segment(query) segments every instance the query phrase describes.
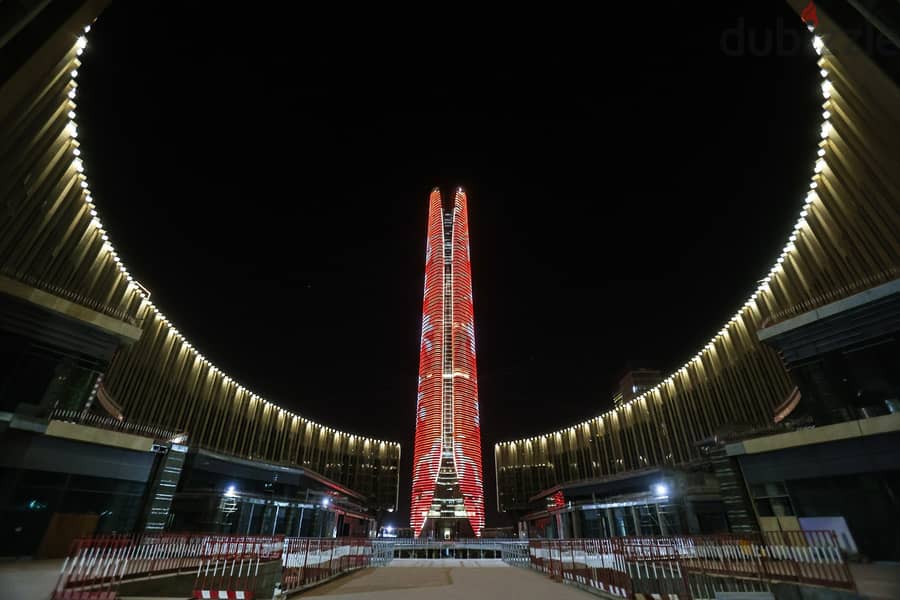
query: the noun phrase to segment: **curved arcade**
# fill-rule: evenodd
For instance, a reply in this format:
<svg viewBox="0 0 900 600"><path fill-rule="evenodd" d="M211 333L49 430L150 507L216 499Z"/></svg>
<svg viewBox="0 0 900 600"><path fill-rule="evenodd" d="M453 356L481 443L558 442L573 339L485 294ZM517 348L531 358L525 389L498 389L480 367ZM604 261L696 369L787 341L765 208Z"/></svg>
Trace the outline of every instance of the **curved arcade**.
<svg viewBox="0 0 900 600"><path fill-rule="evenodd" d="M563 483L611 477L628 472L692 463L701 457L700 443L729 429L763 427L772 424L774 411L797 405L792 381L776 351L760 343L758 330L895 279L900 275L900 171L895 160L900 154L900 91L895 83L819 9L819 22L809 40L818 56L821 81L822 114L816 160L810 167L809 191L797 203L797 219L770 270L764 274L748 298L696 354L656 385L625 404L567 428L494 445L499 509L524 509L533 496ZM700 281L693 284L700 291L705 284Z"/></svg>

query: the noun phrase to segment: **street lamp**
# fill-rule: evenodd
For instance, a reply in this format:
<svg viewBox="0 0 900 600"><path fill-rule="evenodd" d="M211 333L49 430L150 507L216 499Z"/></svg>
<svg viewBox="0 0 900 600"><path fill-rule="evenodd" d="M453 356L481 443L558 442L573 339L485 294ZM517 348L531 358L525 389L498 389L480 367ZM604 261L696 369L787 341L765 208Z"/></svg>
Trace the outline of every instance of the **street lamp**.
<svg viewBox="0 0 900 600"><path fill-rule="evenodd" d="M324 497L321 502L322 510L323 508L322 518L320 519L319 534L318 538L322 538L324 523L327 513L327 509L330 503L330 498Z"/></svg>
<svg viewBox="0 0 900 600"><path fill-rule="evenodd" d="M663 483L655 484L653 489L654 493L657 497L667 497L669 493L669 489L667 485Z"/></svg>

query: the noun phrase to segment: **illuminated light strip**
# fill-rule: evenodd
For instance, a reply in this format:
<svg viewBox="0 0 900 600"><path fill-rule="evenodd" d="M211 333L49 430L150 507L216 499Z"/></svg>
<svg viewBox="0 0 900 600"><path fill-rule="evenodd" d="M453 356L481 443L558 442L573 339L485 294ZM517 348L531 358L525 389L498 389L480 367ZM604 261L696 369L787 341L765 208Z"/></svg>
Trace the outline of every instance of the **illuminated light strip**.
<svg viewBox="0 0 900 600"><path fill-rule="evenodd" d="M476 536L480 536L484 523L483 481L477 395L477 375L474 348L474 324L471 289L466 194L460 188L454 196L449 248L445 248L444 231L444 214L439 191L433 190L429 199L429 213L419 381L416 411L416 425L410 522L414 533L418 538L428 516L440 516L431 512L442 455L444 432L444 381L449 382L452 401L445 404L452 410L450 421L452 425L451 454L463 503L464 511L455 511L458 517L468 519ZM452 284L444 279L444 263L446 258L451 258L450 273ZM449 370L445 369L443 350L449 346L451 360ZM445 291L449 292L451 307L444 307ZM446 314L452 316L452 325L443 321ZM450 341L443 337L448 334L453 337ZM441 378L432 376L441 372Z"/></svg>
<svg viewBox="0 0 900 600"><path fill-rule="evenodd" d="M467 195L459 188L454 199L453 242L453 260L454 284L453 295L455 328L454 332L453 355L454 371L463 371L469 373L469 378L454 378L455 405L454 410L454 423L457 430L456 443L454 449L458 475L466 512L474 533L479 537L484 526L484 506L481 444L474 331L474 315L467 212Z"/></svg>
<svg viewBox="0 0 900 600"><path fill-rule="evenodd" d="M724 337L731 333L731 326L741 322L746 318L753 319L752 313L760 296L770 291L770 283L784 271L784 266L797 250L795 242L803 232L808 224L806 218L811 207L817 203L819 196L815 191L821 174L828 168L827 157L827 143L834 130L830 122L832 114L829 108L835 91L833 84L828 77L827 61L820 57L819 64L822 78L821 88L824 101L820 132L822 140L811 178L810 189L805 198L797 220L782 251L769 271L749 298L725 324L715 336L709 340L697 354L655 386L647 390L627 403L568 428L530 438L524 438L496 443L495 452L502 448L542 440L580 426L587 426L592 421L605 419L628 409L636 402L642 402L650 398L652 393L662 390L664 386L690 378L691 370L702 367L704 360L708 361L712 360L718 344L722 342ZM821 36L813 35L812 46L819 56L824 57L829 53ZM813 32L813 27L810 23L807 28Z"/></svg>
<svg viewBox="0 0 900 600"><path fill-rule="evenodd" d="M420 368L416 407L411 509L410 522L415 536L420 534L432 502L441 460L440 438L442 431L441 401L443 377L431 377L436 373L442 373L441 352L443 345L443 308L442 304L444 261L444 253L441 199L439 191L435 189L430 193L426 252L425 279L423 297L423 322L420 346Z"/></svg>
<svg viewBox="0 0 900 600"><path fill-rule="evenodd" d="M109 239L109 235L103 228L95 207L87 178L81 151L79 147L74 98L76 97L78 84L76 80L81 63L77 58L72 60L76 67L69 72L70 79L67 93L69 110L67 114L69 119L63 132L70 137L69 142L73 157L71 165L77 176L90 217L89 228L96 230L97 236L103 242L101 249L120 272L120 277L126 285L126 289L139 296L142 300L141 309L150 313L152 320L168 329L179 341L184 349L192 353L196 360L200 360L207 368L209 377L222 373L222 380L242 395L249 396L251 400L262 402L266 409L271 408L320 430L335 434L336 437L346 436L362 439L365 443L386 444L399 450L400 443L360 436L354 436L314 422L282 408L262 398L228 376L196 350L150 299L150 294L128 271ZM73 49L76 56L81 56L89 43L85 34L76 39ZM92 28L88 25L83 28L86 35Z"/></svg>

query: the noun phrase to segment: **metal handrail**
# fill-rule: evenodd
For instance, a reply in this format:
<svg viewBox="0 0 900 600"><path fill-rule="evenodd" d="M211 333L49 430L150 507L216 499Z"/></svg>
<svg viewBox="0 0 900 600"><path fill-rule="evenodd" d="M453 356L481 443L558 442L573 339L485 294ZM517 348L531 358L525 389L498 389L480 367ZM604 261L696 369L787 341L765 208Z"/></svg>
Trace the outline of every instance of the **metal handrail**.
<svg viewBox="0 0 900 600"><path fill-rule="evenodd" d="M54 409L50 415L50 419L120 432L151 437L157 440L173 441L185 437L183 433L170 430L161 427L133 422L125 419L117 419L112 417L81 411L62 409Z"/></svg>
<svg viewBox="0 0 900 600"><path fill-rule="evenodd" d="M874 286L896 278L900 275L900 267L890 267L875 274L864 277L851 283L827 291L799 302L791 306L772 313L760 324L761 328L769 327L788 319L836 301Z"/></svg>
<svg viewBox="0 0 900 600"><path fill-rule="evenodd" d="M135 316L129 314L124 310L109 306L99 301L82 294L13 269L6 265L0 265L0 273L10 277L20 282L101 313L105 315L137 327L137 320Z"/></svg>

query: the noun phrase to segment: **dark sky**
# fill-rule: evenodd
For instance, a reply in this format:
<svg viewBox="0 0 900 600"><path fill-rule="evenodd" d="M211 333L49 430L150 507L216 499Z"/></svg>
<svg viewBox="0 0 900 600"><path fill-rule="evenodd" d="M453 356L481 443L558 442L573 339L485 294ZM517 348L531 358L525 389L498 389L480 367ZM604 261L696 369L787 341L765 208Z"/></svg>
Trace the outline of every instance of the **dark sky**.
<svg viewBox="0 0 900 600"><path fill-rule="evenodd" d="M221 5L141 3L118 1L95 24L79 79L79 133L96 203L119 254L162 309L207 357L253 390L312 419L346 430L399 440L404 450L398 525L407 519L428 192L462 185L468 191L483 441L489 526L503 522L495 514L492 444L570 424L606 410L616 381L628 362L668 369L681 364L730 316L772 264L800 209L815 154L819 114L818 75L805 30L785 2L623 3L587 13L508 12L500 21L447 6L430 15L373 14L294 12L281 2L234 10Z"/></svg>

